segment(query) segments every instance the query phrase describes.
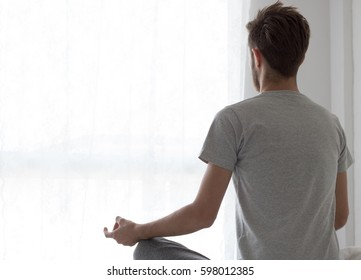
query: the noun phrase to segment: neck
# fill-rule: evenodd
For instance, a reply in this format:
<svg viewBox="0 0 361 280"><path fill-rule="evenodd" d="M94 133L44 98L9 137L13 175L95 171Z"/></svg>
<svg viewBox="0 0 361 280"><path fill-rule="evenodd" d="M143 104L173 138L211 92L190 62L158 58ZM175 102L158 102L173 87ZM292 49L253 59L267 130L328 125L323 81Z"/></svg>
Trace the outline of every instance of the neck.
<svg viewBox="0 0 361 280"><path fill-rule="evenodd" d="M263 81L260 85L260 92L275 91L285 90L299 92L297 84L296 77L293 77L285 79L284 78L276 80L271 81L263 80Z"/></svg>

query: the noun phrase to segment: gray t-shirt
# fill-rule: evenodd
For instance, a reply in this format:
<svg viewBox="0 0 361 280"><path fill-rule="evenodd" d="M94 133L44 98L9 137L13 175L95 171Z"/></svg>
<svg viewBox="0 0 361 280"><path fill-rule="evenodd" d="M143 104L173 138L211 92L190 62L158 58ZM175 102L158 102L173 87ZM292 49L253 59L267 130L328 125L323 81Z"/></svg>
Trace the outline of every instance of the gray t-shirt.
<svg viewBox="0 0 361 280"><path fill-rule="evenodd" d="M339 255L338 243L334 227L335 213L335 186L337 173L347 170L353 161L347 147L344 132L337 118L302 94L290 91L271 91L224 108L216 116L211 126L200 155L200 159L232 171L237 195L236 218L237 239L240 259L337 259Z"/></svg>

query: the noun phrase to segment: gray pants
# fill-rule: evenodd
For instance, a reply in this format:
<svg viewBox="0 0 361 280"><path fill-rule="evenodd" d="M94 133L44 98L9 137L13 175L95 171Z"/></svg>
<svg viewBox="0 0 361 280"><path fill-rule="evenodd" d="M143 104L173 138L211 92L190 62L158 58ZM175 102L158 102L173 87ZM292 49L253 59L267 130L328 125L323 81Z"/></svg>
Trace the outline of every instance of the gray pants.
<svg viewBox="0 0 361 280"><path fill-rule="evenodd" d="M147 240L140 241L135 249L133 256L135 260L210 260L204 256L197 252L191 250L179 243L163 238L158 237Z"/></svg>

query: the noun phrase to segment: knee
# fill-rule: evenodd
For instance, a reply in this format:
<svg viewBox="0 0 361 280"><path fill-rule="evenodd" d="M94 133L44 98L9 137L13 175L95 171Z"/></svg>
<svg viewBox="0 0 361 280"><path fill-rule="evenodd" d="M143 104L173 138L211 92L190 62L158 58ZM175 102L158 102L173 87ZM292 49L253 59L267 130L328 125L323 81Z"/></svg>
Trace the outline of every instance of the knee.
<svg viewBox="0 0 361 280"><path fill-rule="evenodd" d="M140 260L141 258L144 245L144 244L146 241L147 240L142 240L140 241L139 241L135 248L134 252L133 253L133 259L136 260Z"/></svg>
<svg viewBox="0 0 361 280"><path fill-rule="evenodd" d="M154 239L150 239L146 240L143 240L139 241L133 253L133 259L136 260L145 260L150 259L150 255L156 246L157 241Z"/></svg>

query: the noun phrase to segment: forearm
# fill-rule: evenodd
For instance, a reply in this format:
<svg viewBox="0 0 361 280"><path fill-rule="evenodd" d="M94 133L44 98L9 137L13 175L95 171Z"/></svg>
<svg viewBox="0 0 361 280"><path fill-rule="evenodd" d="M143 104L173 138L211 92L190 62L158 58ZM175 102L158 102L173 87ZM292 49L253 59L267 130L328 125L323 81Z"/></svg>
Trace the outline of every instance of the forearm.
<svg viewBox="0 0 361 280"><path fill-rule="evenodd" d="M344 213L341 215L340 216L337 212L336 215L334 226L336 231L342 228L346 225L348 217L348 212L346 213Z"/></svg>
<svg viewBox="0 0 361 280"><path fill-rule="evenodd" d="M192 203L184 207L161 219L147 224L137 225L137 229L140 239L148 239L154 237L173 236L182 235L194 232L212 225L216 217L224 195L233 172L230 171L209 163L196 198Z"/></svg>
<svg viewBox="0 0 361 280"><path fill-rule="evenodd" d="M204 218L201 212L193 203L183 207L169 215L165 217L155 221L149 223L143 224L137 224L136 230L140 239L147 239L155 237L174 236L188 234L210 226L212 223L208 219Z"/></svg>
<svg viewBox="0 0 361 280"><path fill-rule="evenodd" d="M346 223L348 218L349 212L348 202L347 181L347 174L346 172L342 172L337 174L336 184L336 188L335 192L336 200L335 222L335 229L337 230L343 227Z"/></svg>
<svg viewBox="0 0 361 280"><path fill-rule="evenodd" d="M197 195L193 203L183 207L169 215L156 221L144 224L137 224L131 221L125 219L118 216L112 232L105 227L103 232L107 238L113 238L120 244L131 246L135 244L140 240L158 237L174 236L188 234L199 230L211 226L216 218L222 200L227 188L229 182L231 178L232 172L217 166L209 163Z"/></svg>

